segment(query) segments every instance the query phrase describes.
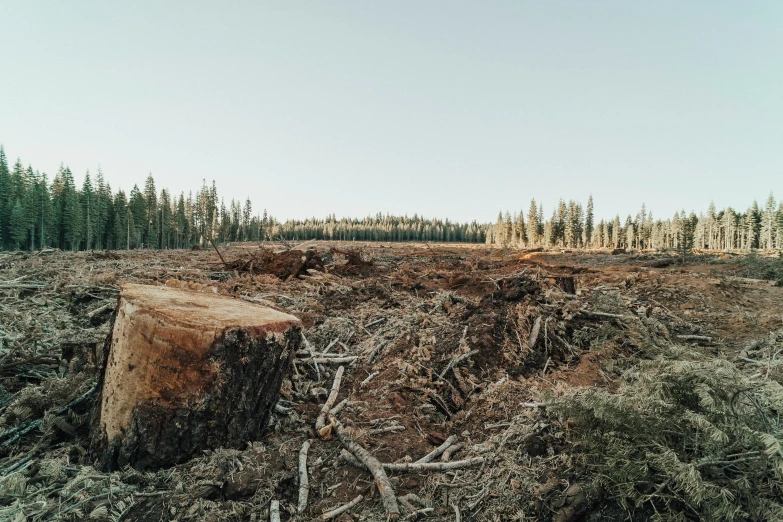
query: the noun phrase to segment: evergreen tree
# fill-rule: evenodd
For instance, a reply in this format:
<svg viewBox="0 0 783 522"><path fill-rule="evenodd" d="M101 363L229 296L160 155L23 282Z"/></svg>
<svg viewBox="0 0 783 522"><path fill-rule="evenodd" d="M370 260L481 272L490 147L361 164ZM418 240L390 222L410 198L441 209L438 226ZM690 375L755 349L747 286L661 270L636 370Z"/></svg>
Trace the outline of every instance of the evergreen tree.
<svg viewBox="0 0 783 522"><path fill-rule="evenodd" d="M10 216L10 237L13 249L18 249L24 243L27 234L27 230L23 208L20 200L17 198L12 208Z"/></svg>

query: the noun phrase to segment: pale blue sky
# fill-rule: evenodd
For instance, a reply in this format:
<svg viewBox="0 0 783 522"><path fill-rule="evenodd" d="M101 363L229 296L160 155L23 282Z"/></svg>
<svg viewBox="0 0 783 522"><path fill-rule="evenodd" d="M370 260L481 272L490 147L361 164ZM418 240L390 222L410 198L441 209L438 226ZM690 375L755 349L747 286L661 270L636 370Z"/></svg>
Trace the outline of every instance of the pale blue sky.
<svg viewBox="0 0 783 522"><path fill-rule="evenodd" d="M783 1L675 1L347 2L0 1L0 140L9 155L52 175L63 161L78 177L100 165L114 188L129 189L152 172L158 183L177 192L199 187L202 178L215 179L224 197L250 198L279 218L329 214L361 216L378 211L489 221L502 209L527 209L531 196L543 202L548 215L559 197L583 200L592 192L598 215L635 213L644 201L656 216L670 216L675 209L705 209L710 201L743 209L756 197L762 202L771 190L783 197Z"/></svg>

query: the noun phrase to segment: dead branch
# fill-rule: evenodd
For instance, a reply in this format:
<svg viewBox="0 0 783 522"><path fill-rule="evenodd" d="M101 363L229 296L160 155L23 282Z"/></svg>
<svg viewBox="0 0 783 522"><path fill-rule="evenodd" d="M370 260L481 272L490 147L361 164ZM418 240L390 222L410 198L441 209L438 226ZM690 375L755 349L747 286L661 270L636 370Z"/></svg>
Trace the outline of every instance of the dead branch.
<svg viewBox="0 0 783 522"><path fill-rule="evenodd" d="M535 321L528 338L527 343L527 349L533 349L538 338L540 330L541 324L541 316L538 316Z"/></svg>
<svg viewBox="0 0 783 522"><path fill-rule="evenodd" d="M352 453L373 476L389 519L398 519L400 512L392 485L387 476L381 463L368 451L363 447L354 441L347 435L343 426L335 417L330 415L329 420L334 426L334 430L338 439L345 448Z"/></svg>
<svg viewBox="0 0 783 522"><path fill-rule="evenodd" d="M584 310L580 310L580 314L581 313L585 315L590 316L601 318L622 319L631 319L632 317L619 314L610 313Z"/></svg>
<svg viewBox="0 0 783 522"><path fill-rule="evenodd" d="M464 444L458 443L447 448L443 453L441 457L441 461L446 462L450 461L452 455L464 447Z"/></svg>
<svg viewBox="0 0 783 522"><path fill-rule="evenodd" d="M421 463L417 462L411 463L384 463L380 464L384 470L393 471L446 471L470 467L482 464L485 460L484 457L476 457L468 459L455 461L441 462L431 462ZM343 460L349 464L359 468L366 467L354 455L344 449L340 455Z"/></svg>
<svg viewBox="0 0 783 522"><path fill-rule="evenodd" d="M336 517L346 512L354 507L358 504L363 500L363 495L359 495L351 501L335 509L328 512L323 513L321 519L325 521Z"/></svg>
<svg viewBox="0 0 783 522"><path fill-rule="evenodd" d="M401 431L405 431L406 427L402 425L394 425L380 428L370 429L367 434L374 435L378 435L387 433L391 433Z"/></svg>
<svg viewBox="0 0 783 522"><path fill-rule="evenodd" d="M479 353L479 350L473 350L469 352L455 357L439 375L439 379L442 379L447 372L454 367L470 357L474 355Z"/></svg>
<svg viewBox="0 0 783 522"><path fill-rule="evenodd" d="M225 260L222 255L212 238L210 238L210 241L214 249L215 250L226 269L230 269L229 265Z"/></svg>
<svg viewBox="0 0 783 522"><path fill-rule="evenodd" d="M318 357L307 359L302 359L303 362L312 362L316 364L349 364L355 362L358 358L358 356L342 356L340 357Z"/></svg>
<svg viewBox="0 0 783 522"><path fill-rule="evenodd" d="M320 431L325 425L326 418L333 406L339 393L342 377L345 369L344 366L340 366L336 372L329 396L323 405L316 421L315 427L316 431Z"/></svg>
<svg viewBox="0 0 783 522"><path fill-rule="evenodd" d="M303 443L299 453L299 494L297 508L297 512L301 513L306 509L309 492L309 481L307 467L307 455L310 445L310 441L308 440Z"/></svg>
<svg viewBox="0 0 783 522"><path fill-rule="evenodd" d="M360 386L363 387L367 385L370 381L380 373L379 371L375 371L362 381L361 380Z"/></svg>
<svg viewBox="0 0 783 522"><path fill-rule="evenodd" d="M303 333L302 332L301 336L306 348L309 352L311 356L311 361L313 364L316 371L317 380L320 381L320 371L318 367L318 361L315 360L315 356L314 351L311 345Z"/></svg>
<svg viewBox="0 0 783 522"><path fill-rule="evenodd" d="M109 302L100 307L95 309L91 311L87 314L88 318L92 318L97 315L101 313L114 307L114 303L113 302Z"/></svg>
<svg viewBox="0 0 783 522"><path fill-rule="evenodd" d="M349 404L349 403L348 399L343 399L342 401L335 406L329 410L329 414L333 415L337 415L343 408Z"/></svg>
<svg viewBox="0 0 783 522"><path fill-rule="evenodd" d="M278 500L271 500L270 505L269 514L270 512L270 522L280 522L280 508Z"/></svg>
<svg viewBox="0 0 783 522"><path fill-rule="evenodd" d="M457 439L457 435L452 435L445 440L441 445L417 461L415 463L425 463L430 462L439 456L454 443Z"/></svg>
<svg viewBox="0 0 783 522"><path fill-rule="evenodd" d="M445 471L466 468L482 464L485 460L484 457L475 457L469 459L445 462L409 463L391 463L383 464L383 469L391 471Z"/></svg>

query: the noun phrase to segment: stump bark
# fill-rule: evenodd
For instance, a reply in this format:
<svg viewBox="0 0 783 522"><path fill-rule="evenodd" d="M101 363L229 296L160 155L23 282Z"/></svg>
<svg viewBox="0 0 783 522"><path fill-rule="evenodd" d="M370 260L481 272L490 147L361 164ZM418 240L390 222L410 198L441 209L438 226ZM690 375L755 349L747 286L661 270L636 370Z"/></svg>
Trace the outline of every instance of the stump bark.
<svg viewBox="0 0 783 522"><path fill-rule="evenodd" d="M103 470L115 470L127 465L140 469L165 467L186 461L203 450L221 447L242 448L262 435L278 396L281 383L299 344L302 323L296 317L265 307L225 297L158 286L123 285L116 310L112 329L104 351L104 361L99 384L101 391L93 419L92 455Z"/></svg>

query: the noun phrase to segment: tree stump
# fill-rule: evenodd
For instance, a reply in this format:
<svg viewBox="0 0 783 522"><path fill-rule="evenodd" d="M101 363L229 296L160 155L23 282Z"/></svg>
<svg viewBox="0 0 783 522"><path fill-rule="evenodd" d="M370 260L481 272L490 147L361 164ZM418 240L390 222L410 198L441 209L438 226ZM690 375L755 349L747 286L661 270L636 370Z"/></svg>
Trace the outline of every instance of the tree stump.
<svg viewBox="0 0 783 522"><path fill-rule="evenodd" d="M128 464L138 469L166 467L185 461L204 450L222 447L241 448L260 437L268 424L269 415L277 400L282 380L299 345L301 324L296 317L265 307L226 297L157 286L123 285L110 334L104 350L104 361L99 384L101 392L94 416L92 454L104 470L116 470Z"/></svg>

